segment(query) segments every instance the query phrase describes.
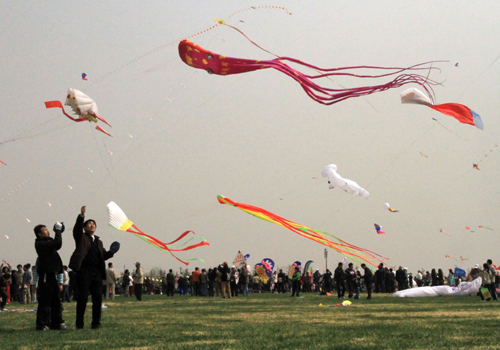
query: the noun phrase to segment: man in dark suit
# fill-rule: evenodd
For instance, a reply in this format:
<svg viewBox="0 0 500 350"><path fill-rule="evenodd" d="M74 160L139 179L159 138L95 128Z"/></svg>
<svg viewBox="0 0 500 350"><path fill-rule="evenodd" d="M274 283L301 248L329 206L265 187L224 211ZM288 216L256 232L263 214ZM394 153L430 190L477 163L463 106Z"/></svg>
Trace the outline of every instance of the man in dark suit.
<svg viewBox="0 0 500 350"><path fill-rule="evenodd" d="M45 225L38 225L34 228L34 232L37 238L35 242L35 247L38 257L37 269L38 277L38 306L36 318L36 329L39 330L53 329L58 330L65 330L66 328L62 319L60 299L60 291L62 291L62 280L59 284L58 275L63 272L63 265L60 257L57 251L62 247L62 232L64 232L64 224L57 222L54 226L55 237L51 239L49 231Z"/></svg>
<svg viewBox="0 0 500 350"><path fill-rule="evenodd" d="M103 288L102 280L106 280L105 265L105 261L113 257L115 251L106 251L98 236L94 235L96 228L96 224L94 220L90 219L84 222L85 217L86 207L83 206L73 229L73 235L76 247L70 259L69 267L76 272L76 281L78 292L76 314L76 329L83 329L84 325L84 316L89 294L89 291L92 297L92 329L97 329L101 327L102 292Z"/></svg>
<svg viewBox="0 0 500 350"><path fill-rule="evenodd" d="M372 287L373 281L373 274L371 270L363 263L361 266L364 271L364 277L363 275L364 282L366 286L368 296L367 299L370 300L371 298Z"/></svg>

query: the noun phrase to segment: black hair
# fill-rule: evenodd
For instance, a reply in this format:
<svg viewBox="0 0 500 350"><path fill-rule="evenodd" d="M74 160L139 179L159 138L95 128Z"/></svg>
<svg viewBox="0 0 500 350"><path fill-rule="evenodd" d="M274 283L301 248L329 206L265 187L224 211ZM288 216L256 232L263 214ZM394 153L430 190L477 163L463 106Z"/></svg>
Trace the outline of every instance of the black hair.
<svg viewBox="0 0 500 350"><path fill-rule="evenodd" d="M84 228L86 226L88 222L94 222L94 223L97 228L97 225L95 221L96 220L90 219L89 219L85 221L83 225Z"/></svg>
<svg viewBox="0 0 500 350"><path fill-rule="evenodd" d="M44 228L47 226L40 224L36 226L35 225L34 232L35 234L38 238L38 234L41 232L42 228Z"/></svg>
<svg viewBox="0 0 500 350"><path fill-rule="evenodd" d="M2 277L6 280L10 279L11 275L7 273L3 274Z"/></svg>
<svg viewBox="0 0 500 350"><path fill-rule="evenodd" d="M488 258L487 263L491 265L492 264L492 260L490 258L489 260Z"/></svg>
<svg viewBox="0 0 500 350"><path fill-rule="evenodd" d="M109 269L112 265L111 261L109 264L108 262L108 267Z"/></svg>

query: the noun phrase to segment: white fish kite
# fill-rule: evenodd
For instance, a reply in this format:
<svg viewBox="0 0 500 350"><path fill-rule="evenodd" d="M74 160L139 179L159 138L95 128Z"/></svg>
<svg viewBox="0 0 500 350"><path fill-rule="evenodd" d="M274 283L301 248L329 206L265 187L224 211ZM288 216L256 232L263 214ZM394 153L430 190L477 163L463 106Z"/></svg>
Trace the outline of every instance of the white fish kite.
<svg viewBox="0 0 500 350"><path fill-rule="evenodd" d="M329 188L332 189L338 187L345 191L347 193L354 195L360 196L368 199L369 195L368 191L361 187L354 181L347 179L342 178L337 172L337 166L334 164L330 164L325 167L322 172L322 176L328 178Z"/></svg>
<svg viewBox="0 0 500 350"><path fill-rule="evenodd" d="M425 105L437 111L454 118L463 123L473 125L482 130L484 129L484 127L480 116L476 113L466 106L456 103L434 104L429 97L419 90L415 88L409 88L401 93L401 104L416 104Z"/></svg>
<svg viewBox="0 0 500 350"><path fill-rule="evenodd" d="M62 103L59 101L49 101L45 102L46 108L61 108L62 112L66 116L70 119L76 122L80 122L88 120L90 122L95 122L95 124L99 120L111 127L111 125L103 118L99 116L99 112L96 103L88 96L82 92L76 89L69 88L67 94L65 105L70 106L75 114L81 118L74 118L67 114L64 110ZM96 126L97 130L109 136L113 136L103 130L100 126Z"/></svg>
<svg viewBox="0 0 500 350"><path fill-rule="evenodd" d="M460 283L457 287L443 286L426 287L412 288L400 291L393 294L393 297L427 297L450 296L465 296L478 293L483 279L479 277L471 282L466 282Z"/></svg>

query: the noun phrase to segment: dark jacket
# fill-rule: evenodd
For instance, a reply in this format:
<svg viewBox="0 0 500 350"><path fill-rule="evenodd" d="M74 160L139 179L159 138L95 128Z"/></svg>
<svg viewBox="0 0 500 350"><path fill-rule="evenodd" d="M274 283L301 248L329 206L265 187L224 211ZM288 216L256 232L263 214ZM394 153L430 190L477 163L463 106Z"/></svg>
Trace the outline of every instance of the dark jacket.
<svg viewBox="0 0 500 350"><path fill-rule="evenodd" d="M53 273L57 274L63 272L63 266L62 261L57 251L61 248L62 242L61 231L56 231L55 238L46 238L42 239L38 238L35 241L35 248L38 255L39 261L37 269L37 273L40 275L44 273Z"/></svg>
<svg viewBox="0 0 500 350"><path fill-rule="evenodd" d="M341 267L337 267L335 271L334 272L334 280L337 281L345 281L346 279L345 273L343 269Z"/></svg>
<svg viewBox="0 0 500 350"><path fill-rule="evenodd" d="M354 281L356 277L356 273L354 269L353 268L349 268L345 270L346 279L348 282L352 282Z"/></svg>
<svg viewBox="0 0 500 350"><path fill-rule="evenodd" d="M364 272L364 276L363 276L365 285L368 285L372 283L373 283L373 274L371 270L367 267L365 267Z"/></svg>
<svg viewBox="0 0 500 350"><path fill-rule="evenodd" d="M402 269L398 269L396 272L396 281L400 283L404 282L406 279L404 273L404 271Z"/></svg>
<svg viewBox="0 0 500 350"><path fill-rule="evenodd" d="M221 273L221 280L222 282L226 282L229 280L229 276L230 270L228 266L226 265L220 265L218 268L218 269Z"/></svg>
<svg viewBox="0 0 500 350"><path fill-rule="evenodd" d="M78 271L80 270L82 263L86 256L92 244L92 238L88 235L84 233L83 229L84 217L78 215L75 225L73 229L73 235L75 242L75 249L70 259L69 267L73 270ZM102 280L106 279L105 266L105 261L113 257L113 253L105 250L102 243L99 238L100 237L94 235L94 238L98 247L99 253L99 270Z"/></svg>

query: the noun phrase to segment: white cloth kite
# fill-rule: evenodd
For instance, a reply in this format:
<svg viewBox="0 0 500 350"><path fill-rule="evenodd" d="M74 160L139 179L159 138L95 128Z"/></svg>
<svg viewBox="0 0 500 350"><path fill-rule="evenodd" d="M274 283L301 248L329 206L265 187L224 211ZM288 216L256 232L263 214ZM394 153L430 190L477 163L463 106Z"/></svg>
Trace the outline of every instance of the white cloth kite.
<svg viewBox="0 0 500 350"><path fill-rule="evenodd" d="M328 183L330 184L329 188L332 189L336 187L340 188L346 192L353 195L357 195L368 199L369 195L368 191L361 187L354 181L347 179L342 178L337 172L337 166L334 164L330 164L325 167L322 172L322 177L328 177Z"/></svg>
<svg viewBox="0 0 500 350"><path fill-rule="evenodd" d="M481 286L482 282L481 276L471 282L465 282L461 283L456 287L445 286L425 287L414 288L405 290L399 291L393 294L393 297L425 297L448 296L466 296L472 294L476 294L479 290Z"/></svg>

